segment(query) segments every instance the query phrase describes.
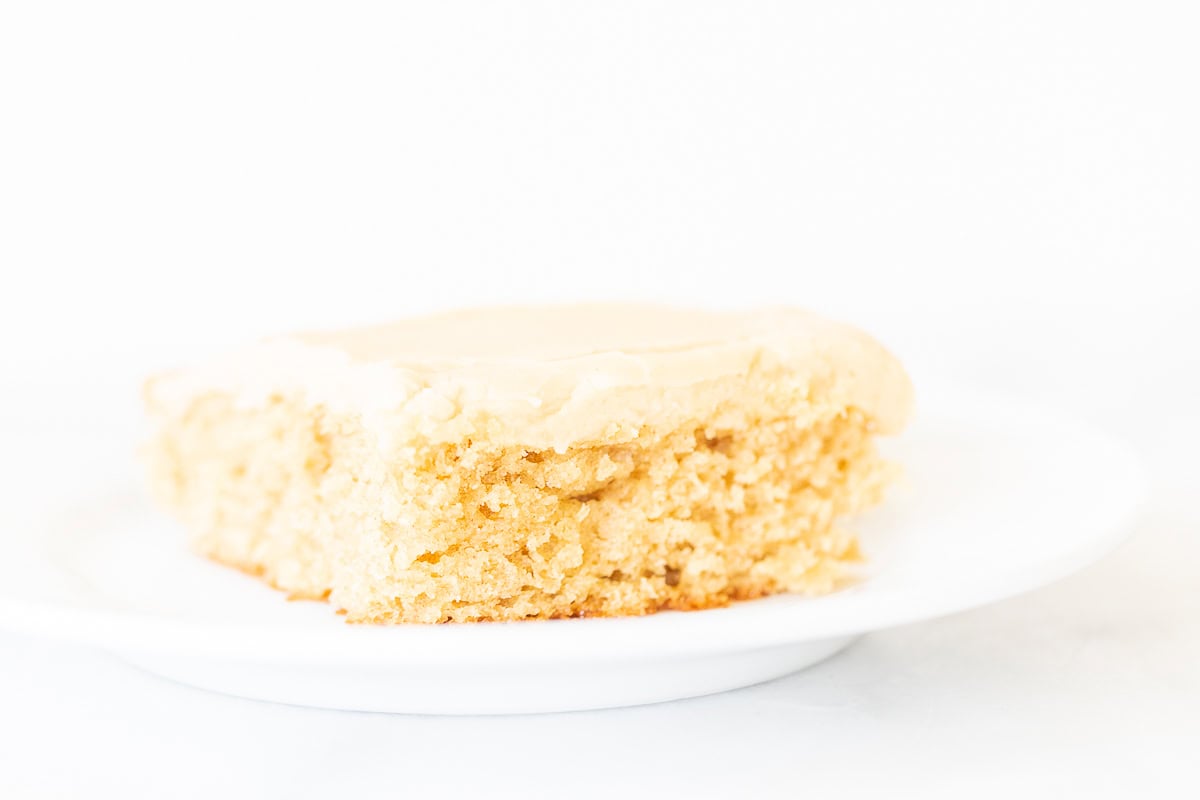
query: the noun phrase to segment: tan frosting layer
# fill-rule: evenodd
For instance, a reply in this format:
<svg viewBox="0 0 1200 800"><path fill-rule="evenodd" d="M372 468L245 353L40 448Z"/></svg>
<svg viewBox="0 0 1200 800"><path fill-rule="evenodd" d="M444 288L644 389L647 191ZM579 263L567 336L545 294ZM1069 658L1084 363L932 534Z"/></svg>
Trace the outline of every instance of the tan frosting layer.
<svg viewBox="0 0 1200 800"><path fill-rule="evenodd" d="M863 409L885 434L901 428L910 413L913 392L901 365L879 343L861 331L800 310L781 308L744 312L697 311L642 305L608 305L484 308L411 319L387 325L334 332L303 333L269 340L195 368L158 377L147 387L152 412L172 413L203 392L233 392L241 404L256 405L279 393L298 393L337 412L355 413L390 446L414 436L453 442L484 429L489 437L533 447L566 448L572 444L611 436L620 429L686 416L710 382L759 370L784 369L797 380L822 381L840 402Z"/></svg>

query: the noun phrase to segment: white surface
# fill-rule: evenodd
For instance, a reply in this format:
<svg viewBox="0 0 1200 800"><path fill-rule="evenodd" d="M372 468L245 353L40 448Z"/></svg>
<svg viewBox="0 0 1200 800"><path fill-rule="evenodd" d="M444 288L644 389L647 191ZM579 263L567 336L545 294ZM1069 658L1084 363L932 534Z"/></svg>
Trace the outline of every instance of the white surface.
<svg viewBox="0 0 1200 800"><path fill-rule="evenodd" d="M1009 309L968 317L934 314L888 328L911 362L935 361L966 378L1009 391L1018 379L1023 393L1122 434L1151 466L1151 501L1131 540L1096 566L1051 587L988 608L873 635L817 667L772 683L706 698L631 709L527 717L435 718L320 711L239 700L190 689L141 673L100 652L17 637L0 637L0 796L207 797L286 797L373 796L401 785L410 793L550 797L573 785L580 797L610 798L616 786L636 786L645 793L721 797L742 793L794 798L797 786L846 797L905 796L1193 796L1198 785L1192 763L1200 733L1200 594L1196 590L1196 564L1200 562L1200 513L1195 500L1200 390L1188 345L1200 338L1197 320L1170 316L1168 308L1128 316L1137 323L1113 327L1110 313L1073 312L1069 329L1029 312L1019 338L1003 325ZM105 466L37 450L21 463L5 462L5 481L29 491L65 471L72 482ZM78 398L46 392L42 414L88 416ZM128 387L97 382L97 393L119 398Z"/></svg>
<svg viewBox="0 0 1200 800"><path fill-rule="evenodd" d="M1062 577L1101 556L1126 534L1144 495L1144 473L1131 451L1078 423L1013 401L926 382L918 418L893 449L906 471L890 502L858 522L867 563L857 584L821 598L779 596L697 613L663 613L640 618L564 620L521 624L374 627L345 625L326 605L290 603L260 583L206 562L187 552L178 531L136 493L57 483L46 499L11 499L0 538L0 628L99 645L144 668L189 684L250 698L318 707L412 713L531 713L634 705L702 695L767 681L824 659L846 646L854 636L980 606ZM72 446L101 460L128 447L128 434L99 428ZM32 431L39 444L57 441L53 431Z"/></svg>
<svg viewBox="0 0 1200 800"><path fill-rule="evenodd" d="M1098 565L1058 585L985 609L871 636L813 670L743 692L637 709L524 718L432 719L312 711L223 698L149 677L90 650L0 636L0 797L373 796L391 793L615 796L1100 796L1194 797L1200 790L1192 761L1200 734L1200 512L1197 507L1200 202L1197 7L1193 2L710 2L327 4L223 1L201 4L46 2L0 4L0 357L6 381L0 411L23 420L28 397L65 432L113 422L97 409L120 405L136 418L136 380L147 371L274 331L358 323L462 302L610 298L725 304L796 303L859 322L883 337L915 370L1030 398L1122 435L1152 467L1151 503L1132 540ZM107 474L73 452L10 447L0 462L0 485L18 496L55 481ZM84 398L56 392L90 377L96 390Z"/></svg>

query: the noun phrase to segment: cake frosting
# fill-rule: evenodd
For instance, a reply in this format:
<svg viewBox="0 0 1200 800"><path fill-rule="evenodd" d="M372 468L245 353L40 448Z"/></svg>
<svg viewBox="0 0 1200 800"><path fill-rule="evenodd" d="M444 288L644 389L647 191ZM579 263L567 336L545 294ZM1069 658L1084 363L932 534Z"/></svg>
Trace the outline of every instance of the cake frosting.
<svg viewBox="0 0 1200 800"><path fill-rule="evenodd" d="M296 392L335 411L358 414L388 444L407 431L451 442L487 419L492 436L523 444L556 448L609 435L613 427L686 412L686 392L705 382L775 366L786 369L793 379L832 382L826 389L846 405L863 409L883 434L897 430L908 420L912 402L912 389L902 367L878 342L859 330L798 309L776 308L746 312L706 311L631 304L474 309L415 318L394 323L333 332L307 332L272 338L184 371L158 376L146 386L156 406L183 406L201 392L230 392L242 408L260 405L282 392Z"/></svg>

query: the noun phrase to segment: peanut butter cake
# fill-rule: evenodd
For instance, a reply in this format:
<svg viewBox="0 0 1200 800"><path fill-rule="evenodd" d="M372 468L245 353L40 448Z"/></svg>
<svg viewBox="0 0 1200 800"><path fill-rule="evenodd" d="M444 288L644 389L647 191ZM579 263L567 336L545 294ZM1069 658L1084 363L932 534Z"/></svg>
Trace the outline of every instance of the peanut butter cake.
<svg viewBox="0 0 1200 800"><path fill-rule="evenodd" d="M257 575L296 598L326 598L353 622L422 623L650 613L662 609L699 609L780 592L830 592L856 555L855 541L838 520L878 501L889 470L874 451L873 436L898 431L910 413L911 386L900 364L874 340L853 328L790 308L724 313L629 305L473 309L343 332L298 334L269 340L208 364L151 379L144 394L153 431L145 450L154 492L185 524L199 553Z"/></svg>

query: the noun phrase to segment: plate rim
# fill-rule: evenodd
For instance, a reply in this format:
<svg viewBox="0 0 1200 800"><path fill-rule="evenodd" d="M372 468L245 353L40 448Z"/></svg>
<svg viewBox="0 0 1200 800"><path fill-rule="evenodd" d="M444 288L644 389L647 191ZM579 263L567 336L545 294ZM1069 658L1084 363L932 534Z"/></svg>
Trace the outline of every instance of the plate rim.
<svg viewBox="0 0 1200 800"><path fill-rule="evenodd" d="M789 609L807 601L802 596L782 595L735 603L728 607L688 612L660 612L644 616L434 625L338 625L325 628L268 625L260 622L210 622L103 607L97 608L13 597L0 585L0 629L128 652L170 653L191 657L336 665L355 664L519 665L532 663L644 659L655 656L709 655L857 635L942 617L985 606L1060 580L1105 556L1130 534L1147 498L1148 478L1144 464L1133 449L1115 437L1062 412L1024 400L942 381L922 384L945 405L948 398L959 404L949 413L997 420L1034 419L1105 449L1121 475L1112 482L1120 490L1106 494L1107 522L1068 553L1038 563L1024 575L997 573L994 580L959 591L961 600L946 604L946 592L851 622L831 620L825 627L808 618L801 630L789 628ZM0 553L48 559L46 542L20 542L11 534L0 537Z"/></svg>

